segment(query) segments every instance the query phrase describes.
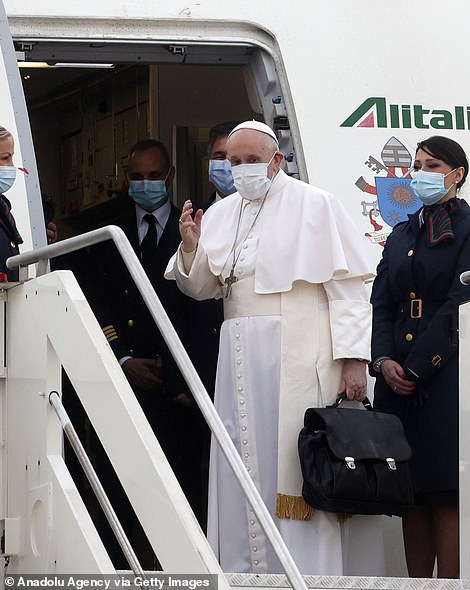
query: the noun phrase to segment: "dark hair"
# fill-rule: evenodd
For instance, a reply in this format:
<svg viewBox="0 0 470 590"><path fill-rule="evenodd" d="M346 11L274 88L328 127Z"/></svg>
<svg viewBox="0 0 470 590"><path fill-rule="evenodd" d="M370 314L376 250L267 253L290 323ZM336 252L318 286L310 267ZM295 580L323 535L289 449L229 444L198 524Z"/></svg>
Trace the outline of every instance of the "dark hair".
<svg viewBox="0 0 470 590"><path fill-rule="evenodd" d="M238 121L231 121L219 123L211 128L209 132L209 140L207 148L207 154L210 155L212 151L215 142L219 137L223 137L228 136L235 127L241 123Z"/></svg>
<svg viewBox="0 0 470 590"><path fill-rule="evenodd" d="M453 168L464 167L464 174L461 181L456 185L459 190L466 180L469 168L467 157L462 147L455 141L449 138L441 136L433 136L423 141L418 142L416 152L420 149L427 153L427 154L440 160L447 164Z"/></svg>
<svg viewBox="0 0 470 590"><path fill-rule="evenodd" d="M163 156L169 169L171 166L171 160L167 149L165 145L161 142L157 140L151 139L145 139L141 140L134 144L129 153L129 162L133 156L138 153L142 153L154 149L158 149Z"/></svg>

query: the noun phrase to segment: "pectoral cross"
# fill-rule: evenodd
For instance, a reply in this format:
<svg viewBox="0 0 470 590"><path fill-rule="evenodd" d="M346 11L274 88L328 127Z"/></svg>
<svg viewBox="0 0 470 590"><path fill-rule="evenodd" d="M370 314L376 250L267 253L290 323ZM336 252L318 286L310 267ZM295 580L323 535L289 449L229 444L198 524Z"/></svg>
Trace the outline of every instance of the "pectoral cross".
<svg viewBox="0 0 470 590"><path fill-rule="evenodd" d="M230 296L231 290L233 283L237 282L238 278L237 278L234 273L234 269L233 266L229 274L230 275L225 278L224 282L227 287L226 291L225 298L229 298Z"/></svg>

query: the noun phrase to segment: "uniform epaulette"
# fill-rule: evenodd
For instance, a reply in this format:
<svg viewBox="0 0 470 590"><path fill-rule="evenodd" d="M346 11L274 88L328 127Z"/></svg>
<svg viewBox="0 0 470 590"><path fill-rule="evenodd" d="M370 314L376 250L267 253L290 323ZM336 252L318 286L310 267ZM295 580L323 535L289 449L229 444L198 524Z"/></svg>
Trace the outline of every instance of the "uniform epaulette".
<svg viewBox="0 0 470 590"><path fill-rule="evenodd" d="M113 325L108 325L103 328L103 332L104 334L107 339L108 343L112 342L114 340L118 339L118 336Z"/></svg>

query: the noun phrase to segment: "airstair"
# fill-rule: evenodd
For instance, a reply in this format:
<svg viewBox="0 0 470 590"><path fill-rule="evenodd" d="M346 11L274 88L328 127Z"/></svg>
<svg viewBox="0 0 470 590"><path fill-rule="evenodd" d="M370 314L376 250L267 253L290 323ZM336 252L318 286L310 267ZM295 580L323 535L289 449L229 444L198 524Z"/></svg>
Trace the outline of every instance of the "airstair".
<svg viewBox="0 0 470 590"><path fill-rule="evenodd" d="M94 473L61 403L61 371L65 370L117 474L165 574L216 574L220 588L270 587L317 588L426 588L453 589L470 587L470 582L463 580L412 580L404 578L374 578L319 576L301 576L258 493L195 370L126 237L118 227L108 227L10 258L9 267L19 266L22 282L1 285L0 323L5 337L0 339L1 453L2 482L0 500L2 508L1 529L5 579L16 574L112 575L116 572L64 462L63 455L63 431L69 437L130 564L129 574L135 577L153 575L143 571L99 483L99 474ZM44 271L47 259L99 242L104 239L113 239L190 387L199 406L286 571L286 575L250 575L223 573L154 435L73 274L69 271L57 271L26 280L28 265L39 263ZM470 313L470 307L462 306L462 321L465 326ZM462 533L466 533L468 513L463 508ZM462 355L467 346L467 329L463 334ZM463 362L462 380L468 370ZM467 547L462 547L464 564Z"/></svg>

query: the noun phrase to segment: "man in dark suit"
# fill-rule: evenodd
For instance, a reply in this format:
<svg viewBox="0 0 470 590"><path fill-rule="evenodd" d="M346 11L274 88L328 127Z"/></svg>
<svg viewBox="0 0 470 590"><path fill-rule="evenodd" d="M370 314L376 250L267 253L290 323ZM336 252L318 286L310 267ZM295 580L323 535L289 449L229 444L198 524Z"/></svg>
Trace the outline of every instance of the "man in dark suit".
<svg viewBox="0 0 470 590"><path fill-rule="evenodd" d="M227 159L227 153L226 146L229 133L239 124L238 120L220 123L211 128L209 132L209 140L207 148L207 154L209 179L216 189L202 208L205 212L211 205L236 191L233 181L230 162Z"/></svg>
<svg viewBox="0 0 470 590"><path fill-rule="evenodd" d="M202 505L201 457L203 433L202 418L183 378L120 256L112 242L106 242L96 248L95 253L101 286L96 313L104 332L158 439L196 515L203 524L204 512ZM144 140L137 143L130 152L127 177L131 208L112 222L123 229L142 264L160 300L189 354L202 346L189 337L195 302L180 292L175 283L164 280L163 275L168 261L179 245L179 211L168 199L168 191L173 180L175 171L166 148L162 143L154 140ZM129 511L120 510L122 519L131 520L135 530L135 517L129 518Z"/></svg>

